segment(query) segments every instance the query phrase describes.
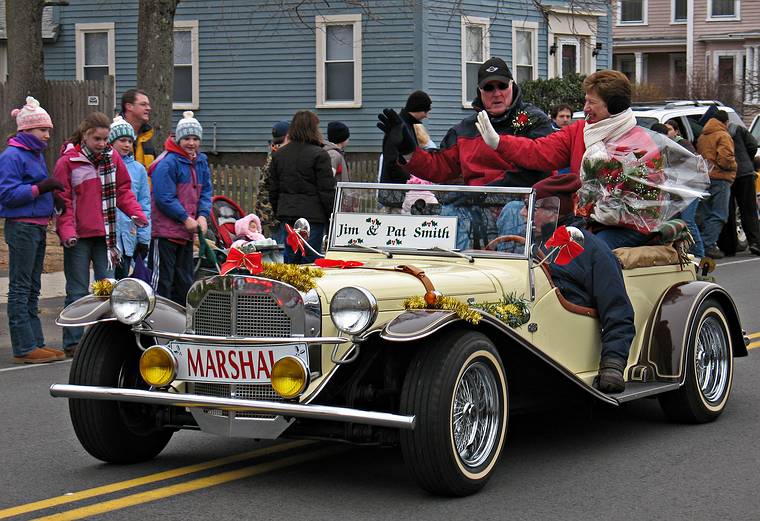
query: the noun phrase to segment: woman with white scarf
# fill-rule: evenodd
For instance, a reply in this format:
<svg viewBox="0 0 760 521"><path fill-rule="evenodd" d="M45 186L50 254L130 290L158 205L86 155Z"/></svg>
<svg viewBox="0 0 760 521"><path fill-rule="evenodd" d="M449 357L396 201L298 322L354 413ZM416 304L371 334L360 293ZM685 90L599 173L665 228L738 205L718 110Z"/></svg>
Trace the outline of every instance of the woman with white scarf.
<svg viewBox="0 0 760 521"><path fill-rule="evenodd" d="M585 99L584 112L587 118L575 122L552 134L535 140L509 135L498 135L493 129L487 116L479 113L477 126L485 142L506 159L523 168L540 171L560 170L569 166L572 173L580 173L584 159L593 159L606 152L606 144L617 140L636 143L648 153L657 153L657 147L643 128L636 126L636 120L630 107L631 97L631 84L625 75L617 71L603 70L590 75L584 81ZM630 223L617 222L603 204L598 203L590 212L590 229L612 249L620 247L643 245L647 240L647 230Z"/></svg>

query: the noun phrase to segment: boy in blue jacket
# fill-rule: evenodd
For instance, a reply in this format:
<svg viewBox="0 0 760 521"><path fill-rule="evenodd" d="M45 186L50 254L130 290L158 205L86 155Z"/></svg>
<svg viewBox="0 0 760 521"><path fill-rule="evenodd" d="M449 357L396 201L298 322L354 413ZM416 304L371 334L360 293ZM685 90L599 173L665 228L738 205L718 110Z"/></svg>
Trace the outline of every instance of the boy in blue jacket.
<svg viewBox="0 0 760 521"><path fill-rule="evenodd" d="M174 138L170 137L165 142L165 156L153 167L151 176L153 188L152 207L152 239L149 266L153 271L152 283L158 294L185 306L187 293L193 281L193 237L198 228L205 234L207 227L207 220L211 210L212 187L210 171L207 158L200 150L202 127L191 111L186 111L177 125Z"/></svg>
<svg viewBox="0 0 760 521"><path fill-rule="evenodd" d="M151 198L145 166L135 160L133 150L135 135L133 127L120 116L116 116L113 121L109 135L109 142L120 155L129 173L131 181L131 188L146 217L148 223L146 227L138 228L129 216L117 208L116 237L117 246L121 254L121 262L115 268L114 276L118 280L129 276L132 259L136 257L136 262L142 262L147 261L151 237L151 226L150 222L151 206Z"/></svg>

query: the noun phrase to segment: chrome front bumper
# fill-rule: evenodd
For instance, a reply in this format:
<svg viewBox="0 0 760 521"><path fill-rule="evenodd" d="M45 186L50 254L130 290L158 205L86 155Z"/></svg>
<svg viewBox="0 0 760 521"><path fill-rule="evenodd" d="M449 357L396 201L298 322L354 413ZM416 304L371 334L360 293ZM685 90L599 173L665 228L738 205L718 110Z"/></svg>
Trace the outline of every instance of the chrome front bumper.
<svg viewBox="0 0 760 521"><path fill-rule="evenodd" d="M225 398L142 390L65 384L53 384L50 388L51 396L68 398L131 402L148 404L183 407L196 407L240 411L248 411L266 414L280 415L284 417L302 418L355 423L410 430L414 429L416 416L408 416L321 405L310 405L241 399Z"/></svg>

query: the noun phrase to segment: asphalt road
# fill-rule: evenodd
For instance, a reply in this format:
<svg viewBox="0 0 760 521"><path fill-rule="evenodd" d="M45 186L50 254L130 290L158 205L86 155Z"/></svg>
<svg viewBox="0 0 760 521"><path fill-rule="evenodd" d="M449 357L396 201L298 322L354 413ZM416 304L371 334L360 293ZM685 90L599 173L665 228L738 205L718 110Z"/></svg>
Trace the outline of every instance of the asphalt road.
<svg viewBox="0 0 760 521"><path fill-rule="evenodd" d="M69 420L66 400L49 397L48 385L68 381L69 362L23 367L11 365L6 329L0 329L0 463L0 519L101 519L234 520L287 518L294 519L494 519L547 520L626 519L757 520L760 516L760 452L757 441L760 430L760 362L759 349L736 361L733 392L728 407L717 422L697 427L666 422L655 400L638 401L622 407L555 411L512 418L506 450L493 479L481 493L464 499L441 499L420 491L405 470L399 450L355 447L314 442L260 443L248 440L223 439L197 432L178 432L161 455L148 463L129 466L105 465L91 458L78 444ZM759 333L760 257L741 256L721 261L715 276L736 300L746 331ZM59 345L59 331L51 322L62 299L43 301L48 344Z"/></svg>

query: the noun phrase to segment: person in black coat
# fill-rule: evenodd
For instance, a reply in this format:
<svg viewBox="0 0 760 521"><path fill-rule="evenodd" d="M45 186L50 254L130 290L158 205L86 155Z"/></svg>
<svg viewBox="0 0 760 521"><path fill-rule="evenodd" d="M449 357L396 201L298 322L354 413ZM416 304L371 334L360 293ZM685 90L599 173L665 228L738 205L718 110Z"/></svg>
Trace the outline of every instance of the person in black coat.
<svg viewBox="0 0 760 521"><path fill-rule="evenodd" d="M760 255L760 225L758 221L755 180L755 172L753 161L758 149L758 142L748 130L742 126L730 123L728 130L734 142L737 171L736 177L731 187L730 194L728 220L721 232L718 242L719 249L729 256L733 256L739 249L736 222L736 208L739 210L742 227L746 236L750 252L755 255Z"/></svg>
<svg viewBox="0 0 760 521"><path fill-rule="evenodd" d="M322 147L323 139L319 130L319 118L311 111L299 111L294 115L288 130L289 143L273 153L267 186L273 211L280 222L293 226L296 220L302 217L307 219L311 226L308 242L317 252L322 252L322 243L333 207L336 184L329 155ZM293 264L312 263L316 257L307 250L305 256L285 245L284 262Z"/></svg>
<svg viewBox="0 0 760 521"><path fill-rule="evenodd" d="M583 252L568 264L560 265L549 259L548 267L555 285L566 299L575 304L595 308L599 314L602 344L599 376L594 385L604 393L619 393L625 389L624 374L631 344L635 335L634 312L626 290L620 265L616 257L605 243L583 228L583 222L574 216L574 195L582 185L579 175L571 173L547 178L535 184L537 207L534 223L540 230L545 221L553 221L554 215L560 215L556 225L574 226L581 229L584 237ZM552 233L543 233L539 247L547 254L552 250L544 245ZM546 212L546 217L542 219L542 212ZM537 203L544 198L544 204Z"/></svg>

